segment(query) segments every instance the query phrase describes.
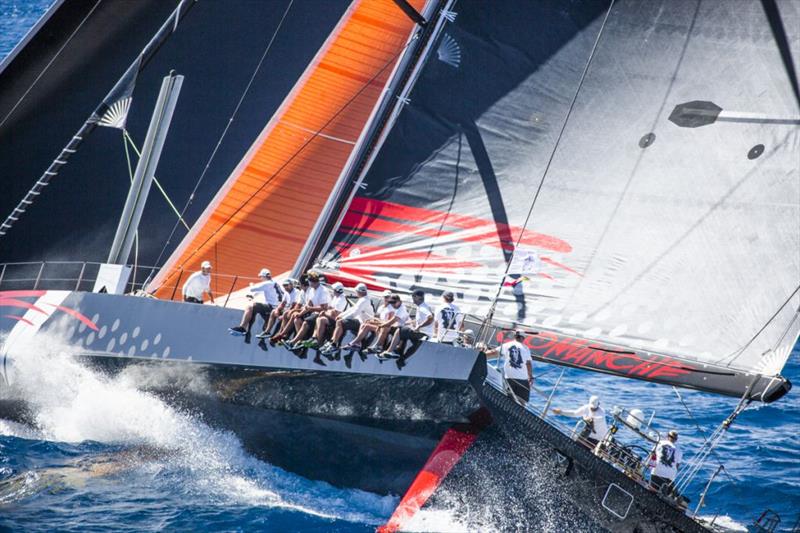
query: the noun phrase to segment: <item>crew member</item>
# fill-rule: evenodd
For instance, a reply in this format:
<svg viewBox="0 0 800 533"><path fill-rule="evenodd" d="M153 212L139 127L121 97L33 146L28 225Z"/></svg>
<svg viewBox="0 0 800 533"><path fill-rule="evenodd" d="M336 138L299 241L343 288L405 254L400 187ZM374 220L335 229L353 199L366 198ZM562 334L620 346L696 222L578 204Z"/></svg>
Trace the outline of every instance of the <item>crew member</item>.
<svg viewBox="0 0 800 533"><path fill-rule="evenodd" d="M270 337L276 324L280 324L284 313L288 312L292 308L297 305L300 296L299 291L296 287L293 279L288 278L282 282L283 294L280 303L272 311L269 316L269 320L264 329L256 338L264 339Z"/></svg>
<svg viewBox="0 0 800 533"><path fill-rule="evenodd" d="M208 295L209 300L213 302L213 296L210 287L212 264L208 261L201 262L201 270L194 273L187 279L182 288L182 293L184 302L202 304L204 295Z"/></svg>
<svg viewBox="0 0 800 533"><path fill-rule="evenodd" d="M592 395L589 399L588 403L573 410L564 410L557 408L552 408L553 414L573 417L582 419L585 425L583 430L579 436L579 440L584 441L589 444L591 448L595 447L599 441L605 437L608 431L605 412L600 405L600 400L598 396Z"/></svg>
<svg viewBox="0 0 800 533"><path fill-rule="evenodd" d="M340 282L336 282L330 287L333 294L328 309L320 313L316 321L314 331L311 339L303 342L302 346L306 348L316 348L322 345L328 330L328 326L335 323L337 318L346 308L348 304L347 300L344 294L344 285Z"/></svg>
<svg viewBox="0 0 800 533"><path fill-rule="evenodd" d="M394 357L398 358L401 357L397 350L401 342L411 341L413 350L425 339L434 337L434 315L433 311L425 301L425 292L421 290L415 290L412 295L412 300L416 308L416 314L414 320L408 325L398 328L395 332L388 348L379 357L383 358Z"/></svg>
<svg viewBox="0 0 800 533"><path fill-rule="evenodd" d="M330 359L339 359L341 349L340 344L341 340L345 333L349 331L354 335L357 335L362 325L374 318L374 310L368 296L368 291L367 286L363 283L359 283L355 288L358 299L354 305L340 314L336 319L336 323L331 340L320 349L321 353Z"/></svg>
<svg viewBox="0 0 800 533"><path fill-rule="evenodd" d="M273 343L285 342L285 339L293 334L294 330L294 321L300 314L305 307L307 296L307 291L310 285L307 274L303 274L299 280L294 280L294 287L297 292L296 299L290 308L285 310L281 317L281 325L278 333L272 336L271 341Z"/></svg>
<svg viewBox="0 0 800 533"><path fill-rule="evenodd" d="M445 291L442 295L443 305L438 311L435 316L435 336L438 342L447 343L452 343L458 338L459 332L463 327L463 315L456 304L454 304L455 296L453 292L449 291Z"/></svg>
<svg viewBox="0 0 800 533"><path fill-rule="evenodd" d="M327 310L331 299L328 291L321 283L319 275L315 272L309 272L307 276L309 287L306 291L306 296L304 306L294 318L294 325L295 335L288 344L287 348L294 349L299 348L298 343L306 337L313 328L320 314Z"/></svg>
<svg viewBox="0 0 800 533"><path fill-rule="evenodd" d="M279 304L283 295L280 286L272 278L269 269L263 267L258 275L261 281L256 284L250 283L248 296L246 297L250 300L245 309L240 324L228 330L233 334L241 335L244 334L249 334L255 319L256 315L261 316L266 328L269 315ZM256 301L256 295L263 294L264 302Z"/></svg>
<svg viewBox="0 0 800 533"><path fill-rule="evenodd" d="M504 363L503 369L504 377L514 395L525 403L528 402L533 381L532 359L530 351L524 343L525 335L522 330L516 330L513 340L507 341L498 347L484 351L487 357L492 355L499 354Z"/></svg>
<svg viewBox="0 0 800 533"><path fill-rule="evenodd" d="M660 440L655 450L654 455L655 463L651 470L650 483L653 488L660 491L669 490L673 489L673 483L676 477L679 466L682 462L682 452L677 444L678 434L676 430L670 430L667 437L668 438Z"/></svg>

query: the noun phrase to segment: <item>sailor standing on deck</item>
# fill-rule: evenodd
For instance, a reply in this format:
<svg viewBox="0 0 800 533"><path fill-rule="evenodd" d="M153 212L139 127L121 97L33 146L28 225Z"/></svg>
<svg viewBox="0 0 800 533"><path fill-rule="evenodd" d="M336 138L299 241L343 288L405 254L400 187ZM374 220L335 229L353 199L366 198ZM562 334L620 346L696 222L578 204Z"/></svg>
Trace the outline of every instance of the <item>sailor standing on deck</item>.
<svg viewBox="0 0 800 533"><path fill-rule="evenodd" d="M525 335L522 330L516 330L514 340L508 341L498 347L485 351L486 356L499 354L504 362L503 371L505 379L514 395L525 403L529 401L530 389L533 383L532 358L529 349L524 345Z"/></svg>
<svg viewBox="0 0 800 533"><path fill-rule="evenodd" d="M608 432L608 428L604 409L600 405L600 400L598 396L592 395L589 399L588 403L573 410L565 410L554 408L552 410L553 414L573 417L582 419L585 425L583 432L579 436L582 441L587 441L593 449L600 440L604 438Z"/></svg>
<svg viewBox="0 0 800 533"><path fill-rule="evenodd" d="M454 304L455 296L453 292L449 291L445 291L442 295L443 304L437 312L435 316L435 335L438 342L445 343L453 343L458 337L460 332L463 328L463 315L457 305Z"/></svg>
<svg viewBox="0 0 800 533"><path fill-rule="evenodd" d="M182 292L184 302L202 304L204 295L207 294L209 299L213 302L213 296L210 289L211 274L212 264L208 261L201 262L201 270L192 274L183 285Z"/></svg>
<svg viewBox="0 0 800 533"><path fill-rule="evenodd" d="M654 453L655 464L651 471L650 483L653 488L660 491L665 489L671 488L676 477L679 465L682 463L682 452L677 444L678 434L675 430L669 431L667 439L662 439L658 444Z"/></svg>

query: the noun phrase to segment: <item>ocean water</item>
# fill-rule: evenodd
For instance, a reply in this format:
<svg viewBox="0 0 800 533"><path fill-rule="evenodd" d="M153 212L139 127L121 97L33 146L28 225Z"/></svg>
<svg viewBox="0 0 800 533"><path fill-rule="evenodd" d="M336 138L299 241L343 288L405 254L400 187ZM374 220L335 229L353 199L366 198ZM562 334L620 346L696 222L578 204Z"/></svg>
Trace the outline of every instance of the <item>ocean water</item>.
<svg viewBox="0 0 800 533"><path fill-rule="evenodd" d="M68 347L52 344L32 346L19 360L22 379L19 386L34 407L32 425L0 420L0 529L84 531L96 530L333 531L372 531L389 517L399 498L340 488L292 474L248 454L235 434L209 427L195 414L178 409L139 389L125 373L113 379L94 373L69 357ZM787 530L800 515L800 391L795 390L777 404L753 406L740 416L710 463L723 462L727 471L713 483L703 516L719 515L718 523L741 530L767 507L779 513ZM557 405L574 406L591 394L600 394L605 406L621 405L655 411L655 422L662 428L681 427L681 442L688 457L703 439L694 423L709 431L731 411L736 400L682 390L688 413L670 388L567 370ZM509 511L504 489L508 480L494 478L491 470L471 474L476 480L467 497L447 482L430 507L418 515L413 528L428 531L471 531L521 528L520 518ZM49 4L50 0L0 0L0 58L8 53ZM581 530L557 512L547 516L547 530ZM800 384L800 349L795 348L784 375ZM552 382L560 371L536 366L542 383ZM688 489L694 501L708 475L703 475ZM455 473L460 475L472 465L457 465ZM547 495L541 494L542 506L547 509Z"/></svg>

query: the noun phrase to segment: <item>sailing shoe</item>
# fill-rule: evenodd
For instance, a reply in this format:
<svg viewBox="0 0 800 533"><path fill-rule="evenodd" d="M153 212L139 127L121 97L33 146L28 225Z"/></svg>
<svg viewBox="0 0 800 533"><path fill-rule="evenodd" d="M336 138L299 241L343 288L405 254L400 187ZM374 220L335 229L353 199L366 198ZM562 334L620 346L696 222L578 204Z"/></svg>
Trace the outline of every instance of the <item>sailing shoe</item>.
<svg viewBox="0 0 800 533"><path fill-rule="evenodd" d="M332 342L328 341L324 344L323 344L319 351L324 354L325 354L332 350L333 346Z"/></svg>
<svg viewBox="0 0 800 533"><path fill-rule="evenodd" d="M245 335L246 331L247 330L243 327L239 326L235 326L228 329L228 330L231 335L240 336Z"/></svg>
<svg viewBox="0 0 800 533"><path fill-rule="evenodd" d="M305 341L301 341L301 342L296 345L298 345L305 348L313 349L317 348L319 343L318 342L315 338L312 338Z"/></svg>
<svg viewBox="0 0 800 533"><path fill-rule="evenodd" d="M382 352L382 349L376 346L370 346L365 350L367 354L378 354Z"/></svg>
<svg viewBox="0 0 800 533"><path fill-rule="evenodd" d="M263 331L255 336L257 337L255 338L262 339L266 339L270 337L271 335L271 334L265 331Z"/></svg>

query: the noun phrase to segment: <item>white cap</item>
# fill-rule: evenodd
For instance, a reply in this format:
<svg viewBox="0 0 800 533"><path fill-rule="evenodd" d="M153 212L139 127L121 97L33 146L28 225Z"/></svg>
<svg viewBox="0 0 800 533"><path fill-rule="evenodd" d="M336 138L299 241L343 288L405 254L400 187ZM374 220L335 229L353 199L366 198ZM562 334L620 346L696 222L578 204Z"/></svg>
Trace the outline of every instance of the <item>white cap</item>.
<svg viewBox="0 0 800 533"><path fill-rule="evenodd" d="M389 289L387 289L383 291L382 296L385 297L389 297L392 295L392 291Z"/></svg>
<svg viewBox="0 0 800 533"><path fill-rule="evenodd" d="M642 424L644 423L644 419L645 415L640 409L635 408L630 410L626 420L627 424L637 429L641 428Z"/></svg>
<svg viewBox="0 0 800 533"><path fill-rule="evenodd" d="M471 329L466 329L460 334L464 337L469 337L474 338L475 335L473 330Z"/></svg>
<svg viewBox="0 0 800 533"><path fill-rule="evenodd" d="M366 293L368 290L366 284L362 283L358 283L355 288L356 291L360 293Z"/></svg>
<svg viewBox="0 0 800 533"><path fill-rule="evenodd" d="M201 268L212 268L211 262L206 260L201 263Z"/></svg>
<svg viewBox="0 0 800 533"><path fill-rule="evenodd" d="M259 277L267 277L271 276L271 274L270 270L266 268L262 268L260 272L259 273Z"/></svg>
<svg viewBox="0 0 800 533"><path fill-rule="evenodd" d="M594 395L592 395L589 400L589 406L594 409L598 408L600 404L600 400L598 396Z"/></svg>
<svg viewBox="0 0 800 533"><path fill-rule="evenodd" d="M343 284L340 282L336 282L331 285L332 290L337 293L339 293L343 292L344 288Z"/></svg>

